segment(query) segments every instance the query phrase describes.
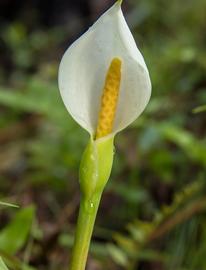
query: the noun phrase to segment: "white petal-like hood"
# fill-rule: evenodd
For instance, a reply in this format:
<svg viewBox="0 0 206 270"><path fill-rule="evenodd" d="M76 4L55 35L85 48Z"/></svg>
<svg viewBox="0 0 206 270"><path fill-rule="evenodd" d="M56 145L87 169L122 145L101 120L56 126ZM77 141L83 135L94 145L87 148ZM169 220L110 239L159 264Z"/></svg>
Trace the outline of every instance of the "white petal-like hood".
<svg viewBox="0 0 206 270"><path fill-rule="evenodd" d="M135 43L135 42L122 13L120 3L118 2L102 15L92 27L69 47L65 53L60 64L59 73L59 86L62 98L67 109L74 119L93 136L96 130L103 88L106 74L109 66L113 58L118 56L122 61L122 76L117 110L114 123L113 132L115 133L126 127L140 115L148 103L151 93L151 86L149 74L143 58Z"/></svg>

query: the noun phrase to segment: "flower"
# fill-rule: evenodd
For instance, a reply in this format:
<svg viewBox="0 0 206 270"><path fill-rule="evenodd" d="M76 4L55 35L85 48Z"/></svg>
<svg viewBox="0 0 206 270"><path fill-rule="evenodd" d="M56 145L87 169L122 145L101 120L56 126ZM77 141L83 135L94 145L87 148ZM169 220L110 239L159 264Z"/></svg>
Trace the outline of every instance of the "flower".
<svg viewBox="0 0 206 270"><path fill-rule="evenodd" d="M93 26L70 46L65 53L61 61L59 71L59 88L64 103L67 109L76 122L88 131L93 139L97 140L103 137L113 136L118 132L126 127L138 117L145 108L150 98L151 92L151 84L149 74L146 65L142 56L136 45L132 35L123 16L121 8L121 1L117 1L114 5L99 18Z"/></svg>
<svg viewBox="0 0 206 270"><path fill-rule="evenodd" d="M84 128L90 133L90 140L83 154L80 166L80 186L83 197L93 204L102 192L109 178L111 172L113 161L113 142L115 134L126 127L140 115L148 103L151 93L151 84L149 74L146 65L142 56L136 45L132 35L128 27L121 10L121 1L117 1L110 9L103 14L91 28L71 45L65 53L61 61L59 71L59 86L61 95L64 103L71 116Z"/></svg>

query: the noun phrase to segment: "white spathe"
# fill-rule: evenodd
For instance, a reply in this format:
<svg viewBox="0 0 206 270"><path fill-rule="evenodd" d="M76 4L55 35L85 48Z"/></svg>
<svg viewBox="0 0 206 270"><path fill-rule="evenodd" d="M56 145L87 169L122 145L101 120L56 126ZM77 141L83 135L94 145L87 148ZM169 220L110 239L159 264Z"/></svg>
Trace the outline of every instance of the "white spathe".
<svg viewBox="0 0 206 270"><path fill-rule="evenodd" d="M94 135L96 131L101 100L106 74L113 57L119 57L122 61L122 74L120 90L113 130L114 134L126 127L140 115L146 106L150 98L151 92L151 84L149 74L143 58L135 43L134 39L129 29L122 13L120 1L118 1L95 22L93 26L70 46L65 53L61 61L59 71L59 87L64 104L71 115L76 121L92 135Z"/></svg>

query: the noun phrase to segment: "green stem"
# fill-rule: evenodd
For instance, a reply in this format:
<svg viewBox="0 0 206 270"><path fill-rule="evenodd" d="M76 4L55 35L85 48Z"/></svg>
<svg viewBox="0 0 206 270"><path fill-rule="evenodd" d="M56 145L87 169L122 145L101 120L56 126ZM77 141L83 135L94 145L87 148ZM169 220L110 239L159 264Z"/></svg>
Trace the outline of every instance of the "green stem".
<svg viewBox="0 0 206 270"><path fill-rule="evenodd" d="M94 225L99 204L101 198L101 194L96 195L95 193L95 198L90 199L82 197L80 204L80 207L75 236L74 246L73 247L71 260L70 265L70 270L84 270L86 266L87 257Z"/></svg>

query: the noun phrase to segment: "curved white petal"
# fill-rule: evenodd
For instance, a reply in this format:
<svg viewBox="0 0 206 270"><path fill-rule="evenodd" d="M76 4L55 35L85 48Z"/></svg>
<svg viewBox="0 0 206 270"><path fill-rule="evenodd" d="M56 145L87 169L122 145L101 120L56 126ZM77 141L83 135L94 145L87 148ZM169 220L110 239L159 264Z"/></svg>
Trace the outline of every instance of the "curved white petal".
<svg viewBox="0 0 206 270"><path fill-rule="evenodd" d="M92 27L69 47L65 53L60 64L59 73L59 88L65 105L69 112L76 121L91 134L93 135L96 130L101 99L106 73L111 61L115 57L122 59L122 74L119 98L118 103L113 130L114 134L127 126L139 116L146 106L149 100L151 93L151 85L148 71L143 58L140 52L136 46L135 42L122 13L119 1L106 12L102 15Z"/></svg>

